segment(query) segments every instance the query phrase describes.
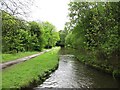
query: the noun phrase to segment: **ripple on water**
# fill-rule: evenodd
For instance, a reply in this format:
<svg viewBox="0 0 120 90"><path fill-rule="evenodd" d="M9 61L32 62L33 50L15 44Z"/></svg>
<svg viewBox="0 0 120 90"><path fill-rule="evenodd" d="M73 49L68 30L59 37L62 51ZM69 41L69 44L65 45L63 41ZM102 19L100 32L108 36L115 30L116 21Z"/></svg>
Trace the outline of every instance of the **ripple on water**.
<svg viewBox="0 0 120 90"><path fill-rule="evenodd" d="M40 86L35 87L35 89L42 88L101 88L118 87L118 83L114 78L113 80L112 76L108 75L105 74L89 68L82 64L74 58L74 55L59 55L60 59L59 62L59 66L57 70L53 73L51 74L49 78L44 81L43 84L39 85Z"/></svg>

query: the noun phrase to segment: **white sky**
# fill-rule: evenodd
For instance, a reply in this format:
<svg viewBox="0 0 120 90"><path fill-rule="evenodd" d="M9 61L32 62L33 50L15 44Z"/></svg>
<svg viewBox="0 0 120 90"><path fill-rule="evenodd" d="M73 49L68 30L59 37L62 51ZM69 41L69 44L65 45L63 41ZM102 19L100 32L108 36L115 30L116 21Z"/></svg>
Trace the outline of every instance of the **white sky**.
<svg viewBox="0 0 120 90"><path fill-rule="evenodd" d="M31 20L38 20L51 22L52 24L56 26L57 30L62 30L64 29L64 25L67 20L68 10L68 5L67 5L69 2L69 0L35 0L35 5L38 7L32 7L31 11L33 12L29 15L31 15Z"/></svg>

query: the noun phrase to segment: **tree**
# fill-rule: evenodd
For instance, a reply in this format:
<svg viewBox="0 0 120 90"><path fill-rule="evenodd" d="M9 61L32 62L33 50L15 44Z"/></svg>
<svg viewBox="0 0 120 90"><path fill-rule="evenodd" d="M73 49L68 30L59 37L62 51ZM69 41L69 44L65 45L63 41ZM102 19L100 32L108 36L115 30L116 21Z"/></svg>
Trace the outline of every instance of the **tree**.
<svg viewBox="0 0 120 90"><path fill-rule="evenodd" d="M34 22L31 22L29 23L30 27L30 31L31 37L32 35L35 39L32 41L31 45L32 44L34 48L32 49L36 50L41 51L44 45L43 44L43 35L42 37L43 33L43 29L42 24L38 23L33 21Z"/></svg>
<svg viewBox="0 0 120 90"><path fill-rule="evenodd" d="M44 42L45 44L43 45L47 48L49 48L55 46L57 42L59 39L59 34L60 33L56 32L56 30L55 26L48 22L43 22L42 25L43 23L44 33L43 31Z"/></svg>
<svg viewBox="0 0 120 90"><path fill-rule="evenodd" d="M65 45L65 38L68 32L66 31L68 30L60 30L59 33L60 39L57 43L58 46L64 47Z"/></svg>
<svg viewBox="0 0 120 90"><path fill-rule="evenodd" d="M22 1L24 0L2 0L1 2L2 8L1 9L9 13L14 16L22 17L23 19L23 16L28 16L28 14L30 11L30 6L34 5L33 4L33 0L28 0L30 1L26 0Z"/></svg>
<svg viewBox="0 0 120 90"><path fill-rule="evenodd" d="M30 22L28 22L24 20L22 20L4 11L1 12L3 12L2 16L3 20L2 35L3 35L2 40L3 44L2 42L2 52L5 53L17 53L23 51L40 51L45 47L49 47L47 48L53 47L57 44L56 43L59 39L59 34L56 30L55 26L49 23L50 22L45 23L47 22L39 23L34 21Z"/></svg>
<svg viewBox="0 0 120 90"><path fill-rule="evenodd" d="M67 45L71 46L72 48L81 49L81 48L91 53L92 53L93 56L99 60L99 59L103 59L105 61L107 60L108 62L106 63L110 63L113 64L113 63L109 61L113 59L111 58L117 58L114 61L118 63L118 61L120 50L120 46L118 43L120 42L119 37L119 33L118 29L119 23L119 16L118 16L120 12L119 9L119 2L88 2L70 2L69 7L70 7L69 10L70 11L69 16L69 21L66 27L67 27L69 33L68 34L66 37L65 41Z"/></svg>

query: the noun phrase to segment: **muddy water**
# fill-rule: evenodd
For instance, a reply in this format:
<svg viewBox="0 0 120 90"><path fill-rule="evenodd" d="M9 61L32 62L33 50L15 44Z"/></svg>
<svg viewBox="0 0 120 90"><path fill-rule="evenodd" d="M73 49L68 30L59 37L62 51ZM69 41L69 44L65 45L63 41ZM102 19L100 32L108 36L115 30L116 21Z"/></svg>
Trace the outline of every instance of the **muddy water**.
<svg viewBox="0 0 120 90"><path fill-rule="evenodd" d="M43 84L40 85L34 88L34 89L45 88L120 88L120 81L119 81L111 76L111 75L106 74L101 72L88 67L81 63L73 57L75 56L67 53L63 53L61 50L62 54L61 52L59 56L60 57L59 66L57 70L53 73L51 74L49 78L44 81Z"/></svg>

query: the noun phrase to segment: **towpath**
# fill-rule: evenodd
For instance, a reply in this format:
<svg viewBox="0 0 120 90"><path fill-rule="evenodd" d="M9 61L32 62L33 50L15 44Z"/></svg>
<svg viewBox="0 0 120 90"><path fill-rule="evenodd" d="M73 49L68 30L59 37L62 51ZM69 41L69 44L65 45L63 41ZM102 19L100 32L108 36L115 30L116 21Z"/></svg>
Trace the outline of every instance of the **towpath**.
<svg viewBox="0 0 120 90"><path fill-rule="evenodd" d="M3 69L4 69L12 65L22 62L29 60L32 58L36 57L51 50L50 48L49 50L45 50L39 53L28 56L18 59L7 62L3 63L0 63L0 68Z"/></svg>

